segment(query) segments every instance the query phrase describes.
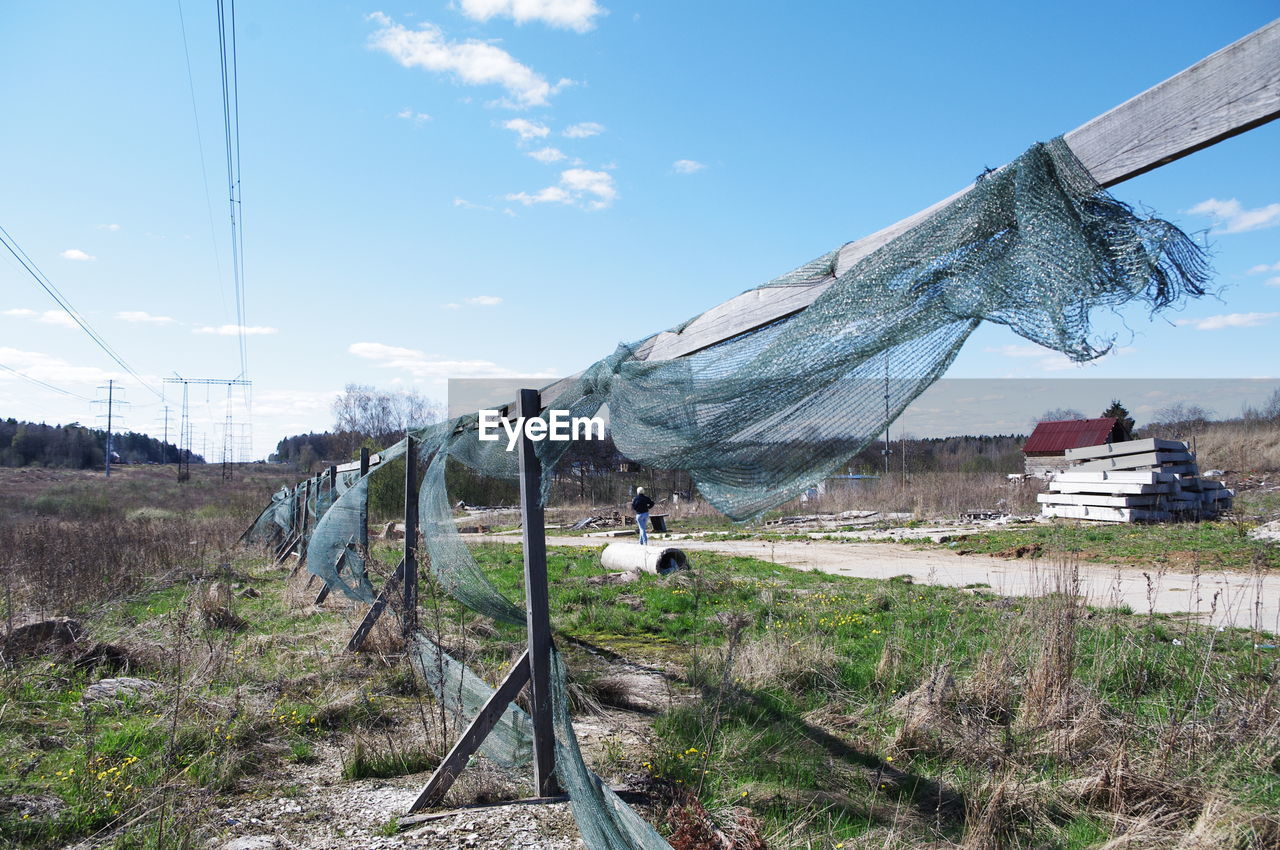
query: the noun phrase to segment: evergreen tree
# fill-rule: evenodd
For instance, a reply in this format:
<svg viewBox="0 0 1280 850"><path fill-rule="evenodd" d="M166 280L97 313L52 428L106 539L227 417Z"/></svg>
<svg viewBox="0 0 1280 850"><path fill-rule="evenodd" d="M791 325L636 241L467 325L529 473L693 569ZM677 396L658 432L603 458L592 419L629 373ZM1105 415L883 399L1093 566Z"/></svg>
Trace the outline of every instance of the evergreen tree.
<svg viewBox="0 0 1280 850"><path fill-rule="evenodd" d="M1104 418L1113 418L1117 420L1118 427L1121 432L1118 440L1125 441L1133 439L1135 420L1130 416L1129 412L1119 401L1113 399L1111 405L1100 415Z"/></svg>

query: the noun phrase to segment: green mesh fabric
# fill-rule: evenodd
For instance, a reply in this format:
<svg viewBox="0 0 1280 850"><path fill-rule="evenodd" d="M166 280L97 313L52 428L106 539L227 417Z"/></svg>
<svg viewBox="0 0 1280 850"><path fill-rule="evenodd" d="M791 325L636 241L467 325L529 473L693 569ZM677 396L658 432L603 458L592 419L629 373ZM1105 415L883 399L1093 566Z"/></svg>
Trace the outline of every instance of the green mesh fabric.
<svg viewBox="0 0 1280 850"><path fill-rule="evenodd" d="M1137 302L1158 310L1202 292L1208 271L1201 251L1171 223L1141 216L1100 189L1061 139L1035 146L906 233L844 269L840 251L831 252L760 287L811 285L826 288L805 310L679 359L647 362L628 344L593 365L549 403L576 416L591 416L608 405L614 441L627 457L652 468L686 470L709 502L734 519L749 518L789 500L856 454L947 369L969 335L983 320L1006 325L1024 337L1080 361L1100 356L1110 343L1092 336L1091 313ZM490 583L456 531L445 483L446 462L460 462L490 477L516 478L517 458L502 442L480 442L474 414L412 433L429 462L422 486L419 514L433 573L446 590L465 605L498 621L523 625L525 614ZM557 653L551 670L558 769L585 843L592 848L664 848L668 845L585 766L567 713L565 666ZM442 700L461 715L473 715L493 692L481 679L423 637L415 645L416 664ZM362 514L348 514L344 499L364 503L367 480L348 482L315 529L310 548L323 538L326 556L340 554ZM494 746L507 763L524 763L528 721L513 714ZM567 443L544 441L534 444L544 468L544 497ZM289 517L292 495L276 504L275 521ZM346 593L372 597L366 584Z"/></svg>
<svg viewBox="0 0 1280 850"><path fill-rule="evenodd" d="M272 495L272 500L262 511L242 536L239 542L263 545L275 542L281 537L284 531L276 520L276 513L279 503L288 497L289 491L286 487Z"/></svg>
<svg viewBox="0 0 1280 850"><path fill-rule="evenodd" d="M357 601L371 603L377 597L367 574L366 559L369 554L361 548L368 522L368 487L370 478L386 469L388 464L382 463L372 469L343 492L313 525L306 547L307 571L323 579L328 586ZM403 455L407 444L404 439L380 453L384 461L390 461Z"/></svg>
<svg viewBox="0 0 1280 850"><path fill-rule="evenodd" d="M551 688L556 746L556 775L562 789L568 794L572 811L584 844L592 850L671 850L670 845L642 818L613 792L598 775L588 769L582 756L571 721L567 692L567 670L558 652L552 647Z"/></svg>
<svg viewBox="0 0 1280 850"><path fill-rule="evenodd" d="M298 490L294 489L285 493L276 503L273 518L274 522L278 525L286 537L294 532L294 518L296 514L297 501L299 497Z"/></svg>
<svg viewBox="0 0 1280 850"><path fill-rule="evenodd" d="M1064 142L1040 144L907 232L846 269L839 269L839 252L833 252L763 285L823 284L827 290L800 313L677 360L650 362L635 359L625 345L553 402L558 409L609 405L613 438L624 455L650 468L687 470L706 499L734 519L747 519L794 497L862 449L919 394L941 376L971 332L984 320L1007 325L1020 335L1081 361L1101 355L1110 344L1091 335L1091 311L1139 302L1159 310L1187 295L1202 295L1207 272L1202 252L1171 223L1140 217L1098 187ZM546 461L565 444L543 443L538 446Z"/></svg>
<svg viewBox="0 0 1280 850"><path fill-rule="evenodd" d="M436 697L459 721L459 731L472 720L478 711L494 694L494 690L464 664L456 660L426 636L420 634L415 637L411 651L411 659L416 669ZM533 750L532 725L530 716L513 702L508 705L481 746L481 752L504 767L513 768L531 764Z"/></svg>

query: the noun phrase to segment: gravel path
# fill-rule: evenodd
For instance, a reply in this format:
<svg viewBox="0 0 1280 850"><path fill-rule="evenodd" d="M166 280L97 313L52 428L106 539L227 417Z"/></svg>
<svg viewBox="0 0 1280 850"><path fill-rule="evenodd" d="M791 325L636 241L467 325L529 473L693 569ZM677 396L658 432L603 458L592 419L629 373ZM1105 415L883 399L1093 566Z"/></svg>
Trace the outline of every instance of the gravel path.
<svg viewBox="0 0 1280 850"><path fill-rule="evenodd" d="M952 551L891 543L844 543L817 541L708 541L687 539L669 542L687 552L708 551L751 557L799 569L814 569L833 574L878 579L910 574L915 582L956 587L984 584L997 593L1009 596L1034 596L1059 589L1058 570L1049 559L1007 559L984 555L959 555ZM1211 624L1280 632L1280 576L1216 570L1197 575L1130 566L1081 563L1079 567L1079 592L1092 604L1111 607L1128 605L1136 612L1193 613ZM550 536L547 544L558 546L598 546L610 541L594 538ZM510 537L469 537L511 543Z"/></svg>

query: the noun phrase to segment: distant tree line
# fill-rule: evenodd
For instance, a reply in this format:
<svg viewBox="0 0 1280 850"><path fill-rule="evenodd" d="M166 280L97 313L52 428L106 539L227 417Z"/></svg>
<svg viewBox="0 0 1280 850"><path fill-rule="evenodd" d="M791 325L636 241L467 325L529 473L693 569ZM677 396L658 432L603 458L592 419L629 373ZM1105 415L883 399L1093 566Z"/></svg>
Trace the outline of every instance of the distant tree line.
<svg viewBox="0 0 1280 850"><path fill-rule="evenodd" d="M107 435L103 430L87 428L78 423L51 425L23 422L10 418L0 421L0 466L11 467L36 466L74 469L95 468L104 464ZM179 447L139 433L126 432L112 435L113 462L135 464L177 462ZM192 454L192 463L204 463L204 458Z"/></svg>

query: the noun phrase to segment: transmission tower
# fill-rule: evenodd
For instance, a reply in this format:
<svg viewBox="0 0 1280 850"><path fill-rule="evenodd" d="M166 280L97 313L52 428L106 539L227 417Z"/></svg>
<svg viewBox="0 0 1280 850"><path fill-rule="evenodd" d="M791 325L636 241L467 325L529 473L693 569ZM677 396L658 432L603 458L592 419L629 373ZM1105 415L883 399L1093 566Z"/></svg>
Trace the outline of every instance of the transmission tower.
<svg viewBox="0 0 1280 850"><path fill-rule="evenodd" d="M165 378L164 383L181 384L183 388L178 479L183 482L189 480L191 456L193 452L189 394L190 385L227 386L227 403L223 436L222 475L224 480L230 480L233 476L233 441L232 436L234 429L233 404L233 388L238 386L251 387L251 381L238 379L177 378ZM204 454L207 462L207 445Z"/></svg>
<svg viewBox="0 0 1280 850"><path fill-rule="evenodd" d="M125 406L129 403L123 399L124 389L115 387L113 379L109 379L108 384L97 388L99 392L106 395L95 400L92 404L104 407L106 412L97 414L97 418L106 420L106 439L104 455L104 471L107 478L111 475L111 459L113 448L113 438L114 430L119 427L122 416L118 409Z"/></svg>

